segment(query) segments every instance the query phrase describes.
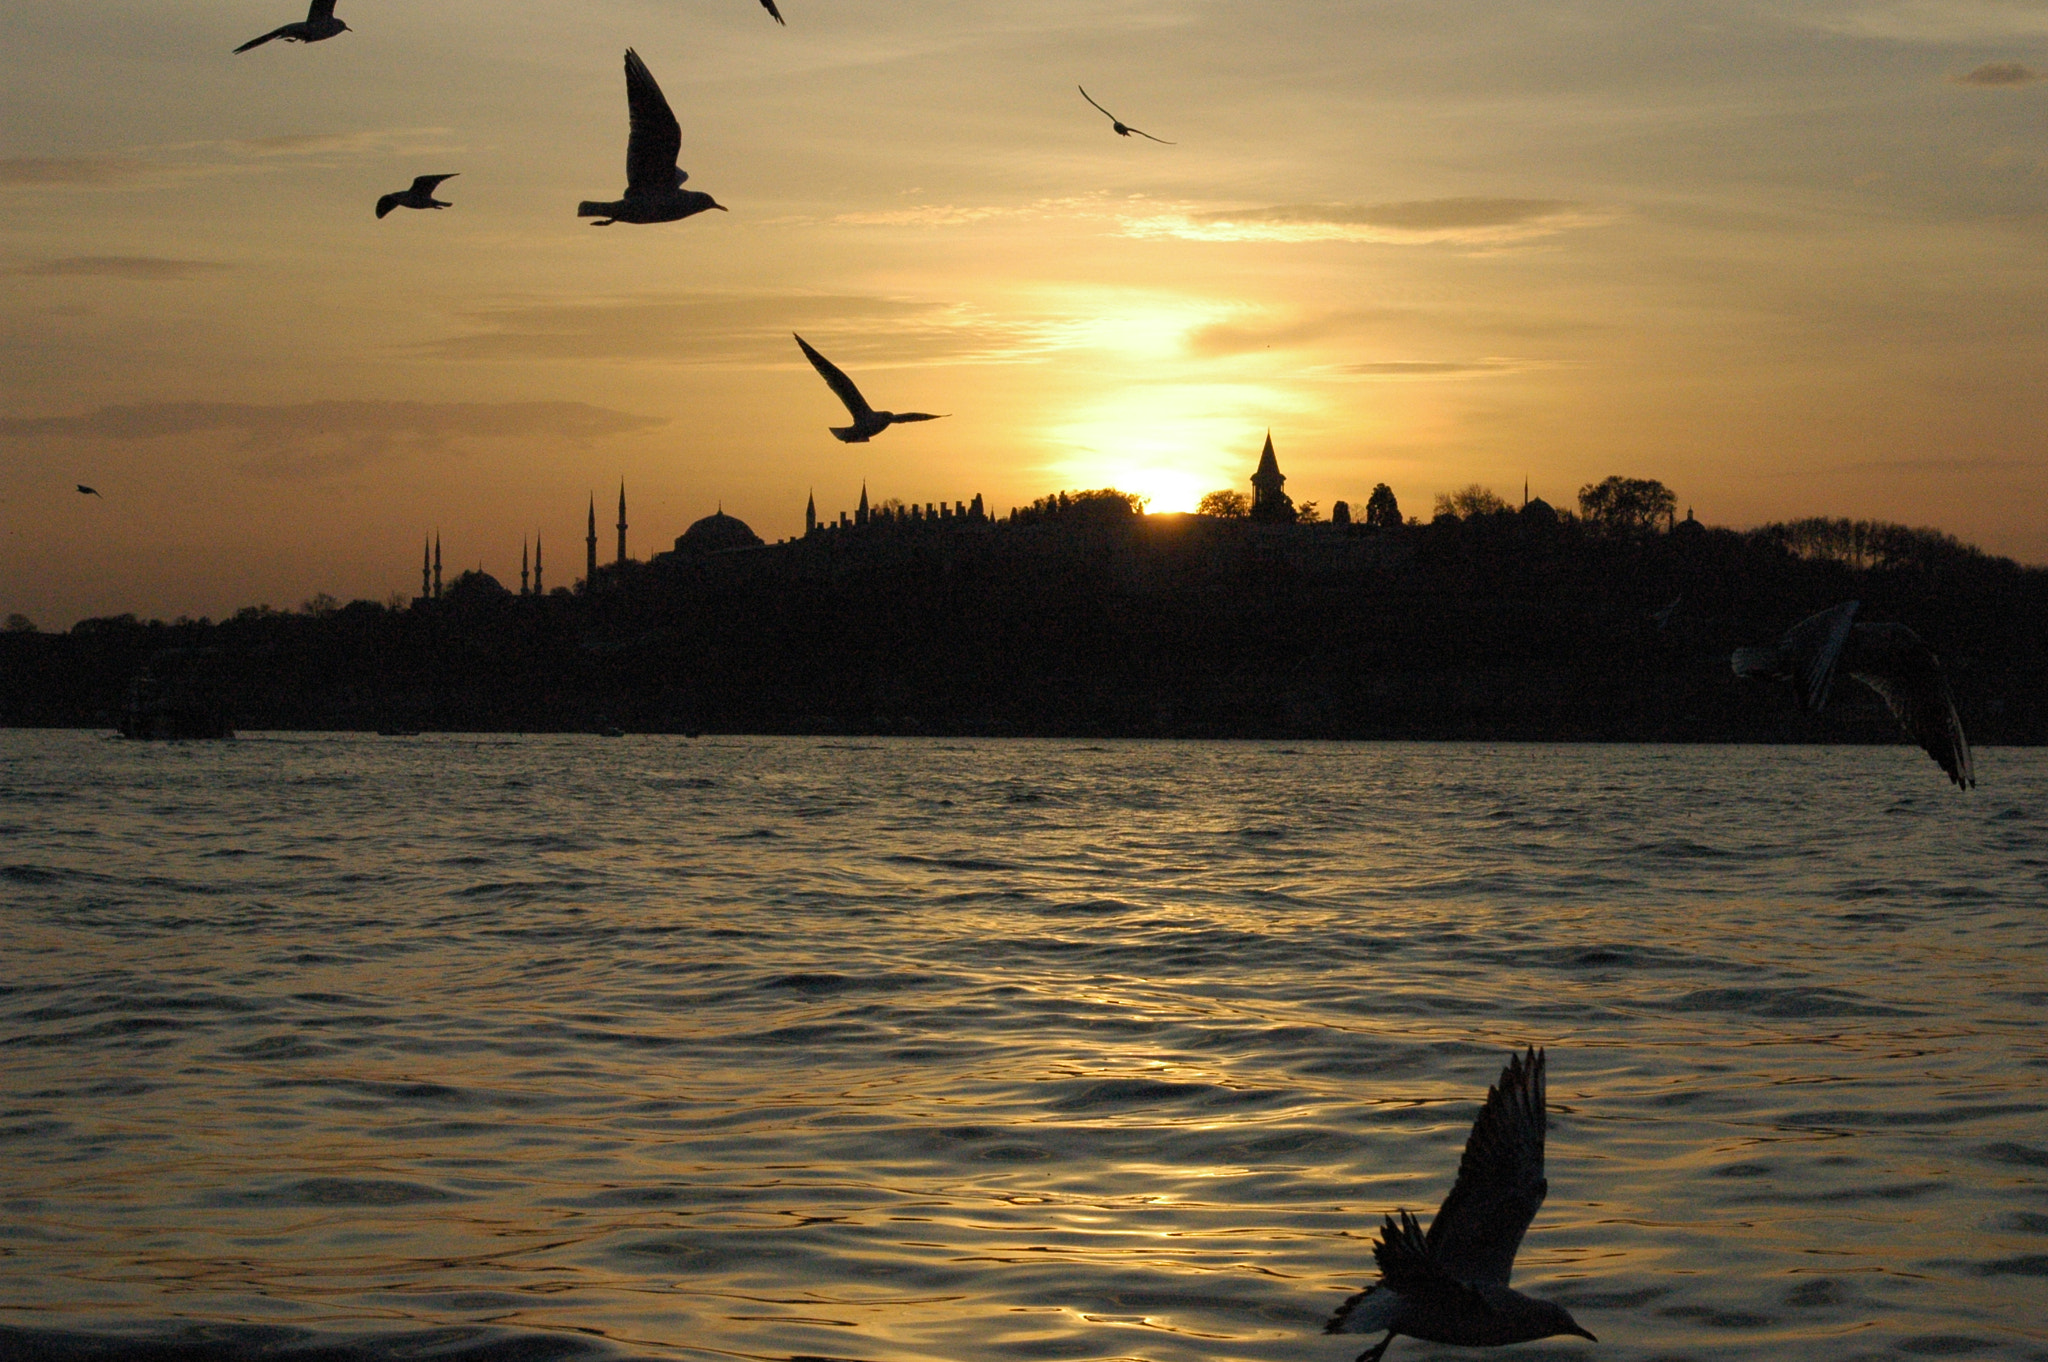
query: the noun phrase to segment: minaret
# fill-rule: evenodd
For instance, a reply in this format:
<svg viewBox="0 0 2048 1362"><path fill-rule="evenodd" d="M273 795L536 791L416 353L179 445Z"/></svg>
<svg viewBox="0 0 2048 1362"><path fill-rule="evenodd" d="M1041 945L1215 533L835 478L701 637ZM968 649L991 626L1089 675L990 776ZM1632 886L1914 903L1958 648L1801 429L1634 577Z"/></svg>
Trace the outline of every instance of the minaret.
<svg viewBox="0 0 2048 1362"><path fill-rule="evenodd" d="M586 542L587 557L586 588L590 589L596 587L597 559L597 539L595 527L594 493L590 501Z"/></svg>
<svg viewBox="0 0 2048 1362"><path fill-rule="evenodd" d="M814 492L814 488L807 500L805 515L806 535L808 536L815 532L817 525Z"/></svg>
<svg viewBox="0 0 2048 1362"><path fill-rule="evenodd" d="M429 596L430 589L430 573L431 551L430 542L423 537L422 578L422 589L420 594L423 599Z"/></svg>
<svg viewBox="0 0 2048 1362"><path fill-rule="evenodd" d="M1522 508L1526 509L1529 503L1529 481L1525 474L1525 484Z"/></svg>
<svg viewBox="0 0 2048 1362"><path fill-rule="evenodd" d="M433 585L432 594L435 599L440 599L442 595L442 574L441 547L438 532L434 538L433 565Z"/></svg>
<svg viewBox="0 0 2048 1362"><path fill-rule="evenodd" d="M520 596L530 595L529 582L528 548L527 543L523 538L522 543L522 559Z"/></svg>
<svg viewBox="0 0 2048 1362"><path fill-rule="evenodd" d="M534 560L533 595L539 596L544 594L542 579L542 551L541 536L536 532L534 543Z"/></svg>
<svg viewBox="0 0 2048 1362"><path fill-rule="evenodd" d="M855 521L856 525L865 526L869 520L869 503L866 485L863 481L859 503L856 513Z"/></svg>
<svg viewBox="0 0 2048 1362"><path fill-rule="evenodd" d="M625 493L622 480L619 494L617 532L617 563L623 565L627 560L627 547L626 543L627 525Z"/></svg>

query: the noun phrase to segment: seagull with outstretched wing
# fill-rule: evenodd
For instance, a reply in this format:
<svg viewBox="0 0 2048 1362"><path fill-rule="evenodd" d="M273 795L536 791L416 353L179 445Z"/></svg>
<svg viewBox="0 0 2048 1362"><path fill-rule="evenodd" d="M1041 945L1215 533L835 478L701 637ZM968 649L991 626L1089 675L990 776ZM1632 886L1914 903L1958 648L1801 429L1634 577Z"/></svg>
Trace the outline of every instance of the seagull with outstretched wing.
<svg viewBox="0 0 2048 1362"><path fill-rule="evenodd" d="M438 185L447 179L456 177L458 173L417 176L408 189L385 194L378 199L376 206L376 217L381 219L394 209L400 207L415 209L439 209L452 206L450 202L434 199L433 194Z"/></svg>
<svg viewBox="0 0 2048 1362"><path fill-rule="evenodd" d="M678 166L681 142L680 126L654 77L636 51L627 49L624 61L630 124L627 154L627 187L623 198L616 201L582 201L577 216L602 218L594 227L621 222L644 224L675 221L712 209L728 211L709 194L681 188L689 175Z"/></svg>
<svg viewBox="0 0 2048 1362"><path fill-rule="evenodd" d="M83 484L76 484L76 491L81 494L90 495L104 499L103 495L95 488L91 486Z"/></svg>
<svg viewBox="0 0 2048 1362"><path fill-rule="evenodd" d="M787 25L773 0L761 0L762 6L778 24Z"/></svg>
<svg viewBox="0 0 2048 1362"><path fill-rule="evenodd" d="M1176 145L1162 139L1129 126L1124 123L1088 95L1084 88L1077 85L1085 100L1109 118L1117 135L1127 137L1133 135L1141 136L1164 145Z"/></svg>
<svg viewBox="0 0 2048 1362"><path fill-rule="evenodd" d="M848 443L866 442L893 424L941 419L947 414L878 411L872 408L846 374L807 343L799 334L794 337L810 362L849 411L854 424L840 428L828 428L840 441Z"/></svg>
<svg viewBox="0 0 2048 1362"><path fill-rule="evenodd" d="M1793 625L1776 645L1737 648L1732 655L1732 670L1742 678L1791 682L1802 709L1816 713L1826 705L1836 671L1845 672L1879 694L1904 731L1932 757L1959 789L1975 787L1972 753L1937 655L1911 628L1898 623L1858 623L1853 620L1861 602L1848 600Z"/></svg>
<svg viewBox="0 0 2048 1362"><path fill-rule="evenodd" d="M292 42L311 43L327 39L349 30L349 26L333 16L336 0L311 0L307 17L304 21L289 23L244 43L234 49L234 53L241 53L276 39Z"/></svg>
<svg viewBox="0 0 2048 1362"><path fill-rule="evenodd" d="M1326 1327L1328 1333L1387 1333L1357 1361L1378 1362L1396 1335L1461 1346L1496 1346L1567 1334L1594 1339L1561 1305L1520 1294L1509 1287L1513 1261L1526 1231L1545 1198L1544 1153L1546 1126L1545 1053L1532 1047L1525 1055L1512 1056L1487 1098L1469 1136L1454 1185L1425 1234L1407 1211L1386 1217L1374 1250L1380 1280L1342 1304Z"/></svg>

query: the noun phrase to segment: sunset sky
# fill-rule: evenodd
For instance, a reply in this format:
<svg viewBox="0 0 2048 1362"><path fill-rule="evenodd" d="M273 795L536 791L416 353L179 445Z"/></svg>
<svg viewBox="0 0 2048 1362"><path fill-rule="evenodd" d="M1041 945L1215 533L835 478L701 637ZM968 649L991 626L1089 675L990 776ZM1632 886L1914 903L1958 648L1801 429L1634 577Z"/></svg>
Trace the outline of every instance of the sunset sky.
<svg viewBox="0 0 2048 1362"><path fill-rule="evenodd" d="M604 547L621 477L640 558L721 505L771 540L800 531L806 494L828 515L871 496L1016 505L1055 489L1118 485L1169 511L1249 477L1269 426L1296 499L1360 501L1381 480L1424 517L1436 493L1475 482L1572 506L1578 486L1610 474L1660 478L1711 524L1833 513L1933 525L2034 564L2048 551L2048 4L2000 0L1604 0L1516 5L1440 0L781 0L785 29L751 0L339 1L352 31L316 45L233 46L305 13L297 0L10 0L0 15L0 600L48 629L122 610L163 617L417 590L421 538L439 532L448 562L516 582L522 536L545 535L551 586L580 576L585 498L596 492ZM574 206L624 189L623 49L643 55L679 116L689 182L731 208L678 223L592 229ZM796 330L848 371L877 406L953 413L847 447L826 433L846 415L794 346ZM378 195L447 170L449 210L371 215ZM1117 138L1077 83L1123 119L1178 145Z"/></svg>

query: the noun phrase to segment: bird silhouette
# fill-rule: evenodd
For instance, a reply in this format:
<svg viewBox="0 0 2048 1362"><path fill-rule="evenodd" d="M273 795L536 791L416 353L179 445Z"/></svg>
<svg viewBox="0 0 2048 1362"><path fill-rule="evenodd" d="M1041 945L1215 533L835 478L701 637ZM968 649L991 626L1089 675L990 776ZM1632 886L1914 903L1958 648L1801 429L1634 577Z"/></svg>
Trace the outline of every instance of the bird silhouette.
<svg viewBox="0 0 2048 1362"><path fill-rule="evenodd" d="M1343 1303L1326 1326L1329 1333L1387 1333L1357 1361L1378 1362L1395 1336L1402 1334L1432 1342L1465 1346L1495 1346L1567 1334L1593 1339L1561 1305L1522 1295L1508 1287L1513 1263L1524 1233L1545 1198L1544 1151L1546 1128L1545 1053L1532 1047L1525 1055L1511 1056L1496 1085L1491 1087L1466 1143L1456 1180L1425 1235L1406 1209L1385 1218L1374 1252L1381 1274L1377 1283Z"/></svg>
<svg viewBox="0 0 2048 1362"><path fill-rule="evenodd" d="M348 25L333 16L336 0L311 0L306 20L287 24L246 42L232 50L237 54L277 39L293 42L310 43L324 40L350 30Z"/></svg>
<svg viewBox="0 0 2048 1362"><path fill-rule="evenodd" d="M811 363L846 407L854 423L844 428L828 428L840 441L848 443L866 442L893 424L941 419L947 414L878 411L872 408L846 374L807 343L797 334L795 339Z"/></svg>
<svg viewBox="0 0 2048 1362"><path fill-rule="evenodd" d="M778 24L787 25L773 0L761 0L762 6Z"/></svg>
<svg viewBox="0 0 2048 1362"><path fill-rule="evenodd" d="M1135 134L1165 145L1176 145L1174 143L1161 139L1125 124L1088 95L1084 88L1077 85L1085 100L1111 120L1114 132L1118 135L1127 137Z"/></svg>
<svg viewBox="0 0 2048 1362"><path fill-rule="evenodd" d="M612 202L584 201L578 205L578 216L603 218L593 226L606 226L620 221L644 224L675 221L712 209L728 211L709 194L680 188L689 176L677 165L681 141L680 127L659 87L638 53L629 47L624 59L630 127L626 160L628 182L624 198Z"/></svg>
<svg viewBox="0 0 2048 1362"><path fill-rule="evenodd" d="M1860 602L1848 600L1797 623L1774 645L1736 648L1730 660L1735 674L1746 679L1791 682L1802 709L1817 713L1827 702L1836 670L1844 671L1880 695L1904 731L1934 759L1959 789L1975 785L1972 754L1937 654L1903 623L1854 623Z"/></svg>
<svg viewBox="0 0 2048 1362"><path fill-rule="evenodd" d="M453 206L448 202L435 199L432 192L446 179L457 177L458 173L417 176L407 190L384 194L377 200L376 217L381 219L396 207L418 209L437 209Z"/></svg>
<svg viewBox="0 0 2048 1362"><path fill-rule="evenodd" d="M78 493L104 498L102 494L98 492L96 488L83 484L77 484L76 489Z"/></svg>

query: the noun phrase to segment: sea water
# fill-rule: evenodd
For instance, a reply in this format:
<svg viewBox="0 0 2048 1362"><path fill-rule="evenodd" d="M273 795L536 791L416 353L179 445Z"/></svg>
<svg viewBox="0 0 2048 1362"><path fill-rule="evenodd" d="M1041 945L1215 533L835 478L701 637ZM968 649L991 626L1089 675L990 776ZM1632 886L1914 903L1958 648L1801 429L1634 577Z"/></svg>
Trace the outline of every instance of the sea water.
<svg viewBox="0 0 2048 1362"><path fill-rule="evenodd" d="M1517 1259L1516 1286L1562 1302L1601 1340L1556 1339L1496 1356L1555 1359L2048 1357L2048 752L1980 751L1980 789L1961 794L1915 749L298 735L154 746L77 732L0 732L0 1356L46 1358L635 1357L980 1362L1121 1358L1344 1362L1373 1340L1320 1334L1331 1308L1372 1278L1375 1228L1396 1207L1434 1213L1487 1087L1516 1046L1549 1050L1549 1195ZM1478 1356L1400 1339L1392 1360Z"/></svg>

